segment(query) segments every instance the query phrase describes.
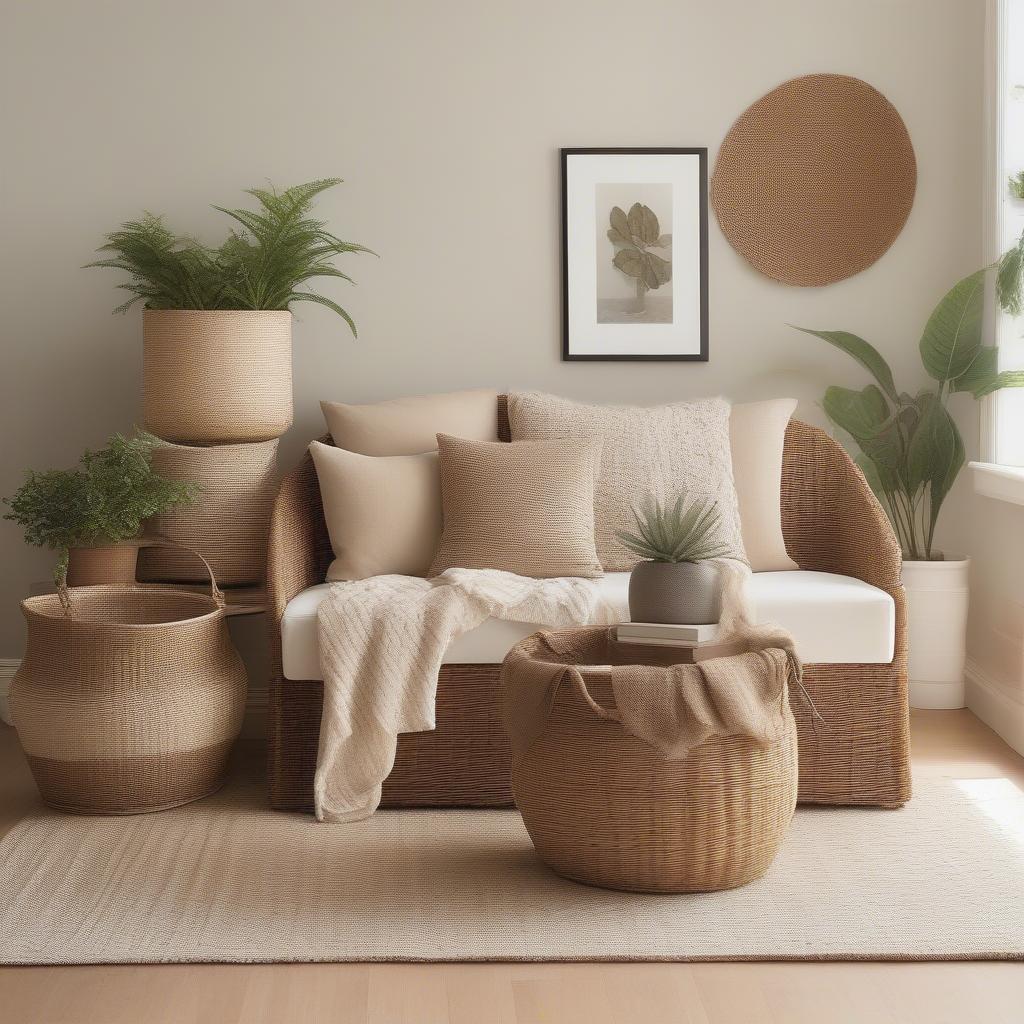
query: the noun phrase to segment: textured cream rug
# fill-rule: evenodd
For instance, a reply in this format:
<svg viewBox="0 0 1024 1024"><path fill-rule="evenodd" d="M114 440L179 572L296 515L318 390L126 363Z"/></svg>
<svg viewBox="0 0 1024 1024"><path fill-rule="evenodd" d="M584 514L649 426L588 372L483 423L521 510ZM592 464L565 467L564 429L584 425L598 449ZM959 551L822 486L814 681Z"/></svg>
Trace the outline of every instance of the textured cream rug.
<svg viewBox="0 0 1024 1024"><path fill-rule="evenodd" d="M81 818L42 812L19 823L0 845L0 961L8 963L83 963L237 961L487 960L961 959L1024 957L1024 795L1006 780L923 781L909 806L899 811L800 808L777 861L763 879L739 890L707 895L655 896L613 893L561 880L537 861L518 814L510 811L385 811L357 824L318 824L310 817L269 811L261 788L240 784L211 799L172 811L128 818Z"/></svg>

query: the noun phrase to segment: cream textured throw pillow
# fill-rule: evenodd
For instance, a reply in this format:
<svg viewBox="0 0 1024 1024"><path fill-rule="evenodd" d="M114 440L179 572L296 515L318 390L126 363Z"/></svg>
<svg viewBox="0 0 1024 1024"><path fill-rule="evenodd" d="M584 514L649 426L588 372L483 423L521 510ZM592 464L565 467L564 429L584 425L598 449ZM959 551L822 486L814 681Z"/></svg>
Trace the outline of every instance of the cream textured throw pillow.
<svg viewBox="0 0 1024 1024"><path fill-rule="evenodd" d="M733 470L744 546L753 571L797 570L798 566L789 556L786 550L781 521L781 490L783 453L786 428L798 402L793 399L777 399L731 406L730 433Z"/></svg>
<svg viewBox="0 0 1024 1024"><path fill-rule="evenodd" d="M590 439L602 441L600 469L595 490L595 536L598 555L606 571L628 571L640 560L616 539L616 530L636 528L630 509L650 493L663 500L673 500L683 487L691 495L717 500L722 522L720 538L738 557L744 557L730 453L728 402L719 398L652 407L603 406L589 405L537 392L509 395L509 416L512 441L559 438Z"/></svg>
<svg viewBox="0 0 1024 1024"><path fill-rule="evenodd" d="M325 519L335 558L327 572L327 581L357 580L387 574L422 576L428 571L441 533L440 479L436 452L405 456L369 457L313 441L310 448L320 484Z"/></svg>
<svg viewBox="0 0 1024 1024"><path fill-rule="evenodd" d="M469 390L459 392L399 398L374 404L352 405L322 401L321 408L334 443L341 448L364 455L379 456L408 455L437 450L436 435L440 432L473 439L494 441L498 439L497 392L492 390Z"/></svg>
<svg viewBox="0 0 1024 1024"><path fill-rule="evenodd" d="M572 440L551 440L511 443L474 441L438 434L444 533L430 575L436 575L449 568L491 568L537 578L601 576L602 572L594 545L594 476L600 449L597 443Z"/></svg>

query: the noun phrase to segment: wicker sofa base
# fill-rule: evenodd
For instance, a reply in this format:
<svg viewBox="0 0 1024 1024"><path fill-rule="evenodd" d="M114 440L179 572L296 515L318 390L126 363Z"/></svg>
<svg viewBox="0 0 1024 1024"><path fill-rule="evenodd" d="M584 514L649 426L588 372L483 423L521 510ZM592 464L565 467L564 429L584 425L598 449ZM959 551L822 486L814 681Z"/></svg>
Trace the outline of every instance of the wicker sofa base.
<svg viewBox="0 0 1024 1024"><path fill-rule="evenodd" d="M804 683L824 721L816 723L798 698L793 701L798 730L799 768L798 801L805 803L899 807L910 798L906 679L898 661L891 665L806 665ZM511 757L501 720L500 665L445 665L438 680L436 730L400 736L394 768L383 787L383 807L512 807ZM312 793L323 692L321 681L277 681L271 730L269 775L273 808L312 811Z"/></svg>

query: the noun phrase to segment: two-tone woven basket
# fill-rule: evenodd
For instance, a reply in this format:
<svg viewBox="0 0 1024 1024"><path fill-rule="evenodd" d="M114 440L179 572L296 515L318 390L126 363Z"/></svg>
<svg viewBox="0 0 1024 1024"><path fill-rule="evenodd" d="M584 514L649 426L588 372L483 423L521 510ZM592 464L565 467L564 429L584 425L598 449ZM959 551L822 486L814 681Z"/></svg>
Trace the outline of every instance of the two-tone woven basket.
<svg viewBox="0 0 1024 1024"><path fill-rule="evenodd" d="M649 892L711 891L736 887L762 876L774 859L794 812L797 793L797 747L795 722L786 701L786 735L764 748L745 736L714 737L692 750L684 759L668 760L648 744L626 732L616 719L609 666L619 658L603 627L579 631L590 663L574 665L556 692L545 732L513 764L512 780L516 801L539 857L559 874L584 883L618 889ZM538 633L521 641L506 658L503 677L506 699L515 689L515 675L529 659L554 660Z"/></svg>
<svg viewBox="0 0 1024 1024"><path fill-rule="evenodd" d="M241 726L246 696L246 672L226 630L223 596L210 573L211 596L164 588L112 585L73 588L61 594L34 597L21 602L29 633L26 654L12 682L10 701L12 718L43 799L56 808L80 813L123 814L151 811L186 803L210 794L225 782L228 755ZM167 544L162 538L145 543Z"/></svg>

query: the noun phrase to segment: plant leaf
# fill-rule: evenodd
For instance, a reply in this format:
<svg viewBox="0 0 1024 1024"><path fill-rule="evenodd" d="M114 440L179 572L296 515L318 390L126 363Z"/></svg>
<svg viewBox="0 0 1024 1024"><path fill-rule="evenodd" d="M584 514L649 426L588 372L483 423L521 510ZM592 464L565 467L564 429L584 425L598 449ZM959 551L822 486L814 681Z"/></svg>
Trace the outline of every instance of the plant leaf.
<svg viewBox="0 0 1024 1024"><path fill-rule="evenodd" d="M612 262L617 268L631 277L640 279L644 277L646 265L643 259L643 254L635 248L625 248L616 252Z"/></svg>
<svg viewBox="0 0 1024 1024"><path fill-rule="evenodd" d="M610 213L610 223L611 229L621 236L631 245L631 233L626 213L619 206L614 206Z"/></svg>
<svg viewBox="0 0 1024 1024"><path fill-rule="evenodd" d="M644 244L649 245L656 243L660 234L660 226L657 217L649 207L636 202L630 209L627 218L629 233Z"/></svg>
<svg viewBox="0 0 1024 1024"><path fill-rule="evenodd" d="M1024 311L1024 232L1018 242L1000 257L996 269L996 292L1000 308L1009 315L1016 317ZM1022 180L1019 174L1017 181Z"/></svg>
<svg viewBox="0 0 1024 1024"><path fill-rule="evenodd" d="M800 331L824 340L848 354L868 370L891 400L897 403L898 397L892 372L886 360L870 343L852 333L841 331L821 331L789 325Z"/></svg>
<svg viewBox="0 0 1024 1024"><path fill-rule="evenodd" d="M858 441L874 439L890 418L890 408L880 389L874 385L869 385L859 391L835 386L829 387L826 391L823 402L824 409L829 418Z"/></svg>
<svg viewBox="0 0 1024 1024"><path fill-rule="evenodd" d="M930 486L930 512L933 525L939 509L963 464L965 455L962 440L954 422L938 397L932 394L923 404L920 423L909 443L907 454L908 484L912 492L921 486Z"/></svg>
<svg viewBox="0 0 1024 1024"><path fill-rule="evenodd" d="M1006 388L1024 387L1024 371L1015 370L1001 371L986 385L982 388L977 389L974 393L974 398L980 398L999 390Z"/></svg>
<svg viewBox="0 0 1024 1024"><path fill-rule="evenodd" d="M644 251L641 255L643 266L643 280L649 289L656 289L671 279L671 263L650 252Z"/></svg>
<svg viewBox="0 0 1024 1024"><path fill-rule="evenodd" d="M932 378L940 382L953 380L965 374L978 354L980 348L984 302L984 269L968 276L957 283L938 303L927 322L919 345L921 357L926 370Z"/></svg>

